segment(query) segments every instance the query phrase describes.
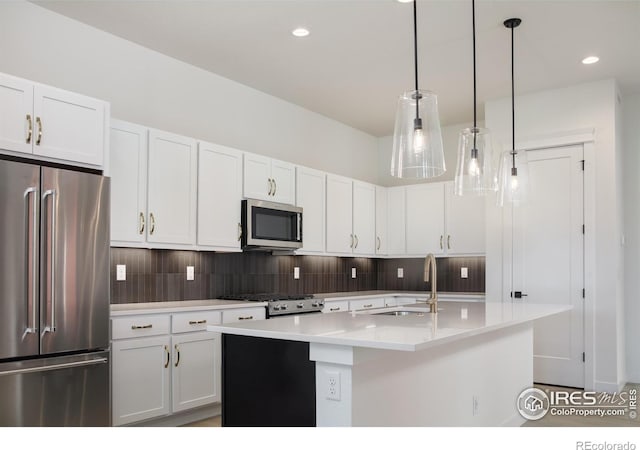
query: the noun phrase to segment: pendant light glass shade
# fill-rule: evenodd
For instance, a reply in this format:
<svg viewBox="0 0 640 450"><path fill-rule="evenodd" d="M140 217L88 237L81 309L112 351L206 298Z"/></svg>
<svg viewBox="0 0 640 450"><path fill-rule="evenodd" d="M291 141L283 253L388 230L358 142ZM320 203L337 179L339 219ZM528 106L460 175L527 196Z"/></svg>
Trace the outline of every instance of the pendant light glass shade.
<svg viewBox="0 0 640 450"><path fill-rule="evenodd" d="M443 145L437 103L437 97L433 92L422 90L417 91L413 90L402 94L398 101L393 143L393 152L391 166L391 175L400 178L430 178L442 175L446 170L445 166Z"/></svg>
<svg viewBox="0 0 640 450"><path fill-rule="evenodd" d="M526 151L507 151L502 153L498 174L498 181L499 187L497 195L497 202L498 206L503 206L507 203L512 203L515 207L526 203L530 186L527 155Z"/></svg>
<svg viewBox="0 0 640 450"><path fill-rule="evenodd" d="M495 163L493 156L491 134L487 128L471 127L461 131L459 136L458 153L455 180L455 194L460 196L467 195L484 195L488 192L495 192L497 189L497 175L494 169Z"/></svg>

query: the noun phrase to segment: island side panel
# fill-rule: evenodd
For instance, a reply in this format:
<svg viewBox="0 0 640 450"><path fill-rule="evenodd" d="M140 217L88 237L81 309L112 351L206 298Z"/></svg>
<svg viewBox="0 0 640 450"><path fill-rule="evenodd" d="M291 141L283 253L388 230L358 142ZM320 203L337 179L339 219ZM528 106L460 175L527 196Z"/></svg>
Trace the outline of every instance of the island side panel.
<svg viewBox="0 0 640 450"><path fill-rule="evenodd" d="M379 357L372 358L370 349L355 349L354 359L357 363L350 368L353 388L351 395L352 426L518 426L525 422L516 410L517 397L523 389L533 386L533 326L529 323L480 335L417 352L379 351ZM360 350L367 354L366 358L358 358Z"/></svg>

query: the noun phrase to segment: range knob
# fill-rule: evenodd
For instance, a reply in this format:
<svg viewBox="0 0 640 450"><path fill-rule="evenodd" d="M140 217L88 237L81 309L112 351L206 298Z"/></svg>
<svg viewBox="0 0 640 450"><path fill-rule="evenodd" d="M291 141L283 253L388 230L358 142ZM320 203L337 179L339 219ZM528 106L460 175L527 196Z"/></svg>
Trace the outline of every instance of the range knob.
<svg viewBox="0 0 640 450"><path fill-rule="evenodd" d="M273 310L275 311L279 311L281 308L282 307L278 304L277 304L273 306Z"/></svg>
<svg viewBox="0 0 640 450"><path fill-rule="evenodd" d="M321 305L317 302L313 302L312 305L312 307L317 307Z"/></svg>
<svg viewBox="0 0 640 450"><path fill-rule="evenodd" d="M282 304L280 307L281 310L285 310L287 309L287 305L286 304Z"/></svg>
<svg viewBox="0 0 640 450"><path fill-rule="evenodd" d="M302 309L304 307L304 303L300 302L302 303L299 303L296 305L298 309Z"/></svg>

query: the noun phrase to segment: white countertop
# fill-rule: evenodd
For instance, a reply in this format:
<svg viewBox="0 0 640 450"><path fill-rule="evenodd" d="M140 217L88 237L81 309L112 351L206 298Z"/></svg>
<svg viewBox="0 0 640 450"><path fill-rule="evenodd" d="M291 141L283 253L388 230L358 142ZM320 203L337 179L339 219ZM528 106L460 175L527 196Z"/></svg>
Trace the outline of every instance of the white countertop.
<svg viewBox="0 0 640 450"><path fill-rule="evenodd" d="M221 333L288 340L390 350L415 351L528 322L540 318L570 310L570 306L549 304L462 302L449 301L438 304L439 313L434 317L428 312L427 305L423 303L373 310L324 314L320 313L281 317L265 320L223 325L209 325L206 330ZM371 312L402 310L425 312L420 315L398 316L370 315Z"/></svg>
<svg viewBox="0 0 640 450"><path fill-rule="evenodd" d="M110 304L110 314L112 317L139 314L172 313L170 312L185 312L199 310L213 310L232 309L256 307L263 307L267 306L267 302L252 302L232 300L223 300L212 299L208 300L198 300L180 301L158 302L115 304Z"/></svg>

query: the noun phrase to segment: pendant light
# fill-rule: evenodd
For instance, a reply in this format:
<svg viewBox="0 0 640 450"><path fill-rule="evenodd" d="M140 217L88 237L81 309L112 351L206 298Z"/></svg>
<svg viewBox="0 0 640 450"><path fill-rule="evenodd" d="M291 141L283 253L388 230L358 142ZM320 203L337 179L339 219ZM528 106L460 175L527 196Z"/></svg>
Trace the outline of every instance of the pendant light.
<svg viewBox="0 0 640 450"><path fill-rule="evenodd" d="M495 173L491 140L491 135L488 129L477 127L477 100L476 77L476 38L475 15L475 0L472 0L473 60L473 126L460 131L458 146L458 155L455 179L455 194L460 196L467 195L484 195L488 192L497 191L497 181Z"/></svg>
<svg viewBox="0 0 640 450"><path fill-rule="evenodd" d="M517 151L515 145L515 100L514 77L514 29L521 24L521 19L517 18L512 18L504 21L504 26L511 29L511 70L512 110L512 149L502 154L499 173L499 186L497 202L500 207L507 203L511 203L515 205L521 204L526 201L528 188L528 165L526 151Z"/></svg>
<svg viewBox="0 0 640 450"><path fill-rule="evenodd" d="M391 175L400 178L430 178L442 175L445 171L444 155L436 95L430 91L420 90L418 86L417 13L416 0L413 0L414 39L414 63L415 89L402 94L398 100L393 142L393 152L391 166Z"/></svg>

